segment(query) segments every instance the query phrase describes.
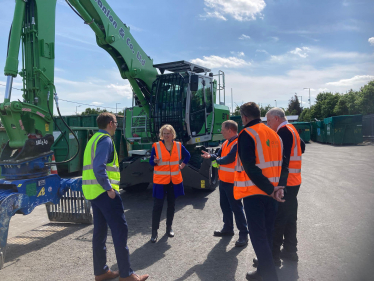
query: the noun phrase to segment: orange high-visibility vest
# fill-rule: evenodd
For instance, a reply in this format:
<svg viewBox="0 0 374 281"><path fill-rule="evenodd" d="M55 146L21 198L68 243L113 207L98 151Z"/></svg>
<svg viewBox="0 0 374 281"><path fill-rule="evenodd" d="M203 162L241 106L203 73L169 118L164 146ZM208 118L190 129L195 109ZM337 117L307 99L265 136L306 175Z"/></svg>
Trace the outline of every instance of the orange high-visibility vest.
<svg viewBox="0 0 374 281"><path fill-rule="evenodd" d="M220 164L218 173L219 175L219 179L224 182L230 183L234 183L234 175L236 162L236 158L235 157L235 161L229 164L224 165ZM234 140L229 144L228 145L229 140L227 140L223 143L221 153L221 157L226 157L229 153L237 143L237 138Z"/></svg>
<svg viewBox="0 0 374 281"><path fill-rule="evenodd" d="M295 186L300 185L302 181L301 178L302 153L301 148L301 142L299 134L295 127L291 124L285 124L285 125L281 127L287 127L288 130L292 133L293 137L293 142L291 150L289 165L289 173L287 181L287 186Z"/></svg>
<svg viewBox="0 0 374 281"><path fill-rule="evenodd" d="M243 129L240 133L247 133L254 140L255 144L256 166L260 168L264 176L272 183L274 187L278 186L281 173L283 150L283 145L282 141L276 132L275 132L262 123L260 123ZM234 197L236 200L253 195L268 195L254 184L246 173L243 167L238 152L237 154L237 164L235 168L234 179Z"/></svg>
<svg viewBox="0 0 374 281"><path fill-rule="evenodd" d="M156 157L162 160L158 164L154 166L153 181L156 184L168 184L171 182L174 184L178 184L183 181L182 176L179 165L181 158L182 152L181 147L181 143L174 141L174 144L171 153L167 150L163 142L160 141L153 144L156 153Z"/></svg>

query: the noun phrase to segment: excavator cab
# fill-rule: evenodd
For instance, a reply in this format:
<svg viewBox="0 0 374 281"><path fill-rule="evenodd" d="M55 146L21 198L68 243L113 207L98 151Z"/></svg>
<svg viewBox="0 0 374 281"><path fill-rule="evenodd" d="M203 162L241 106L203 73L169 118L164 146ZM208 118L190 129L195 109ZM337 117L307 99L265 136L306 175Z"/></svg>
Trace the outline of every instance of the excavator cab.
<svg viewBox="0 0 374 281"><path fill-rule="evenodd" d="M212 140L212 132L215 97L214 90L215 83L209 69L184 61L175 62L155 65L153 66L159 69L162 75L159 75L152 85L151 98L151 110L150 118L151 130L157 135L160 128L165 124L171 124L175 129L177 134L177 138L187 144L193 144ZM171 72L164 75L165 71Z"/></svg>

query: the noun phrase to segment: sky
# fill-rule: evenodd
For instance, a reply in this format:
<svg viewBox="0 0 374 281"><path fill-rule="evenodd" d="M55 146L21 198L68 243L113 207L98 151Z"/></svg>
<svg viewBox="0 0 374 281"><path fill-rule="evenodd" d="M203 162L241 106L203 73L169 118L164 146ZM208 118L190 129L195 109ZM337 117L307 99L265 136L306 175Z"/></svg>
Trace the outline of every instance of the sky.
<svg viewBox="0 0 374 281"><path fill-rule="evenodd" d="M286 108L291 97L296 94L302 97L303 107L309 107L309 90L303 88L310 88L312 106L319 92L327 91L345 93L351 89L358 90L374 78L374 0L188 0L184 1L162 0L138 0L134 1L122 0L107 0L112 9L131 29L131 33L145 52L153 59L154 64L185 60L210 68L215 74L220 70L225 73L226 91L226 105L231 106L231 90L233 93L234 107L248 101L253 101L264 106L268 105ZM55 83L60 100L60 110L63 115L70 115L81 112L87 107L100 107L113 111L132 106L131 91L128 81L121 78L116 65L108 53L97 46L94 33L67 5L64 0L58 0L56 8ZM15 0L0 0L1 7L8 7L0 10L0 68L5 66L7 44L9 29L12 22ZM21 99L22 80L18 76L13 85L12 100ZM3 100L6 77L0 75L0 99Z"/></svg>

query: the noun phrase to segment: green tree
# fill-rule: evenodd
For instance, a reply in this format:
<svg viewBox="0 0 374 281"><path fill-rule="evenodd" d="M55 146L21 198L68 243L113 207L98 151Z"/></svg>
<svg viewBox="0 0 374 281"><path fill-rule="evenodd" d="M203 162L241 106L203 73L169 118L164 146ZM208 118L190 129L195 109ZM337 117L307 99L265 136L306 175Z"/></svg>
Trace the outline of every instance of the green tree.
<svg viewBox="0 0 374 281"><path fill-rule="evenodd" d="M269 104L268 105L264 107L261 105L260 107L261 117L265 117L266 113L272 108L274 107Z"/></svg>
<svg viewBox="0 0 374 281"><path fill-rule="evenodd" d="M296 94L289 100L289 102L288 107L286 111L285 110L286 115L300 115L302 111L300 104L300 103Z"/></svg>
<svg viewBox="0 0 374 281"><path fill-rule="evenodd" d="M304 122L310 122L312 119L311 113L311 109L307 108L304 108L299 117L299 121Z"/></svg>
<svg viewBox="0 0 374 281"><path fill-rule="evenodd" d="M81 115L88 115L95 114L99 114L103 112L109 112L105 109L96 108L86 108L85 111L82 112Z"/></svg>
<svg viewBox="0 0 374 281"><path fill-rule="evenodd" d="M374 113L374 80L368 83L368 84L361 88L358 95L357 104L360 110L361 115L362 114L369 114Z"/></svg>

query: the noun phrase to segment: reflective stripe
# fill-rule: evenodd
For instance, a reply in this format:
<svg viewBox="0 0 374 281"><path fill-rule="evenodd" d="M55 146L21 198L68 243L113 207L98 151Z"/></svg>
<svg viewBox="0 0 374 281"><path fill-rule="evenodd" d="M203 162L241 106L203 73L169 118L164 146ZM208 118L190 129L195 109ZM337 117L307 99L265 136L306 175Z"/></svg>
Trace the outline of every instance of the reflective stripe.
<svg viewBox="0 0 374 281"><path fill-rule="evenodd" d="M296 156L298 155L298 151L297 138L295 133L292 127L287 126L288 129L290 129L293 135L294 142L295 148L294 146L294 151L293 155Z"/></svg>
<svg viewBox="0 0 374 281"><path fill-rule="evenodd" d="M291 156L290 159L292 161L301 161L302 160L302 156Z"/></svg>
<svg viewBox="0 0 374 281"><path fill-rule="evenodd" d="M119 167L112 166L114 167L107 166L106 169L106 171L115 172L119 172Z"/></svg>
<svg viewBox="0 0 374 281"><path fill-rule="evenodd" d="M170 175L170 171L158 171L154 170L154 174L161 175Z"/></svg>
<svg viewBox="0 0 374 281"><path fill-rule="evenodd" d="M83 166L83 171L90 170L94 169L93 168L93 165L85 165L87 166Z"/></svg>
<svg viewBox="0 0 374 281"><path fill-rule="evenodd" d="M234 186L241 187L245 187L254 186L254 183L251 181L235 181Z"/></svg>
<svg viewBox="0 0 374 281"><path fill-rule="evenodd" d="M169 162L160 162L156 165L160 166L164 166L169 165Z"/></svg>
<svg viewBox="0 0 374 281"><path fill-rule="evenodd" d="M255 184L253 182L249 180L250 181L235 181L234 186L240 187L244 187L255 186ZM280 178L278 177L273 177L268 179L271 182L278 183Z"/></svg>
<svg viewBox="0 0 374 281"><path fill-rule="evenodd" d="M95 185L100 183L96 180L82 180L82 185Z"/></svg>
<svg viewBox="0 0 374 281"><path fill-rule="evenodd" d="M120 183L120 181L109 179L109 181L112 185L113 184L119 185Z"/></svg>
<svg viewBox="0 0 374 281"><path fill-rule="evenodd" d="M178 142L176 142L177 146L178 154L178 159L181 160L181 152L180 151L181 149L180 145L182 145Z"/></svg>
<svg viewBox="0 0 374 281"><path fill-rule="evenodd" d="M219 170L229 172L235 172L235 169L233 168L224 167L220 166L219 169Z"/></svg>
<svg viewBox="0 0 374 281"><path fill-rule="evenodd" d="M289 169L289 173L301 173L301 169Z"/></svg>
<svg viewBox="0 0 374 281"><path fill-rule="evenodd" d="M179 161L173 161L175 162L170 162L170 165L179 165Z"/></svg>
<svg viewBox="0 0 374 281"><path fill-rule="evenodd" d="M106 171L119 172L119 167L113 166L114 167L106 166ZM83 167L83 171L92 170L93 170L93 165L87 165Z"/></svg>
<svg viewBox="0 0 374 281"><path fill-rule="evenodd" d="M102 135L106 135L105 134L101 134L97 136L92 145L91 150L91 163L95 157L95 146L94 144L96 143L97 139L101 137Z"/></svg>
<svg viewBox="0 0 374 281"><path fill-rule="evenodd" d="M258 134L254 129L250 128L248 128L244 129L250 132L255 136L256 140L256 146L259 158L259 160L260 164L265 163L264 155L262 145L261 140Z"/></svg>
<svg viewBox="0 0 374 281"><path fill-rule="evenodd" d="M171 176L177 175L181 172L179 171L175 171L177 172L173 172L169 173L171 174Z"/></svg>
<svg viewBox="0 0 374 281"><path fill-rule="evenodd" d="M271 161L267 162L258 164L255 165L261 169L263 169L273 167L281 167L282 165L282 161Z"/></svg>
<svg viewBox="0 0 374 281"><path fill-rule="evenodd" d="M236 140L238 139L234 140L232 143L232 146L230 150L230 152L231 152L233 148L234 148L238 141Z"/></svg>
<svg viewBox="0 0 374 281"><path fill-rule="evenodd" d="M162 155L161 150L160 142L157 142L156 145L157 152L158 156L162 159Z"/></svg>

